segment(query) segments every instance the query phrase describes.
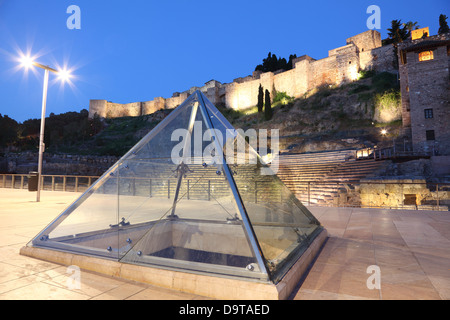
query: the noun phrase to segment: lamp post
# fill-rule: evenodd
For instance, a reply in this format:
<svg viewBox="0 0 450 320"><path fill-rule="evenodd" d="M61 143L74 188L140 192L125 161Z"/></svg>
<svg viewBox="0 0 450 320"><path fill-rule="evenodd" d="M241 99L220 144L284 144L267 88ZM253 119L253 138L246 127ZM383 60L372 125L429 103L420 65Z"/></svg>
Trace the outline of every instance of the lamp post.
<svg viewBox="0 0 450 320"><path fill-rule="evenodd" d="M29 68L35 66L44 69L43 95L42 99L41 120L40 130L39 147L38 170L38 175L37 192L36 201L40 202L41 181L42 171L43 153L45 148L44 141L45 118L46 108L47 93L48 85L49 71L59 75L62 80L67 80L70 75L66 70L57 70L34 61L32 58L23 56L21 60L22 66Z"/></svg>

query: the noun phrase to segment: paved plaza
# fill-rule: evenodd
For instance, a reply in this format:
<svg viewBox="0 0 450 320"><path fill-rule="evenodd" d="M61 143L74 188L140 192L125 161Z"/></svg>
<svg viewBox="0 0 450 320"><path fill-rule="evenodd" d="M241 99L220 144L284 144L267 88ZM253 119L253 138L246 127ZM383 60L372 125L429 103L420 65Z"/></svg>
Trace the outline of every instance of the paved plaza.
<svg viewBox="0 0 450 320"><path fill-rule="evenodd" d="M338 300L361 299L388 300L395 299L421 299L450 300L450 212L320 207L309 208L329 232L329 237L311 269L292 295L292 300ZM81 193L42 191L40 203L35 202L37 193L14 189L0 189L0 300L31 299L86 300L107 299L120 300L127 299L150 300L196 300L209 298L119 279L82 271L80 288L74 288L70 285L71 275L67 267L19 255L19 250L72 202L79 197Z"/></svg>

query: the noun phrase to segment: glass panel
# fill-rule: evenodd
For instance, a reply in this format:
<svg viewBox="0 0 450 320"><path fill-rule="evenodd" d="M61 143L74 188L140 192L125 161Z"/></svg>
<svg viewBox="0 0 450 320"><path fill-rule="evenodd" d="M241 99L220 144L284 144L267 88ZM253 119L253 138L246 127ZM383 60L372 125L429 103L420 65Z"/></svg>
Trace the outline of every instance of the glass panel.
<svg viewBox="0 0 450 320"><path fill-rule="evenodd" d="M192 112L192 107L197 103L197 99L194 95L189 98L181 105L173 111L158 125L124 156L125 159L165 159L169 162L171 160L172 150L180 145L181 136L189 129L189 123Z"/></svg>
<svg viewBox="0 0 450 320"><path fill-rule="evenodd" d="M96 185L75 202L47 228L38 236L33 240L32 245L50 247L80 253L86 253L113 258L118 258L118 232L120 224L118 218L118 186L117 173L114 169L109 174L98 181Z"/></svg>
<svg viewBox="0 0 450 320"><path fill-rule="evenodd" d="M231 194L229 183L220 169L213 165L202 165L191 164L178 166L176 180L171 185L172 190L170 199L162 199L165 205L158 205L159 217L149 219L145 232L131 249L120 261L124 262L154 265L172 268L177 268L240 276L260 278L264 276L259 271L255 256L250 246L242 224L242 219L236 209L235 201ZM167 200L171 201L171 205L167 210Z"/></svg>
<svg viewBox="0 0 450 320"><path fill-rule="evenodd" d="M320 224L310 212L301 203L295 196L261 159L261 158L249 144L245 142L245 151L239 150L234 142L234 163L227 158L229 168L233 173L233 177L262 252L272 280L276 283L298 259L321 228ZM253 164L250 159L249 154L258 160ZM245 159L245 163L238 162L237 159Z"/></svg>

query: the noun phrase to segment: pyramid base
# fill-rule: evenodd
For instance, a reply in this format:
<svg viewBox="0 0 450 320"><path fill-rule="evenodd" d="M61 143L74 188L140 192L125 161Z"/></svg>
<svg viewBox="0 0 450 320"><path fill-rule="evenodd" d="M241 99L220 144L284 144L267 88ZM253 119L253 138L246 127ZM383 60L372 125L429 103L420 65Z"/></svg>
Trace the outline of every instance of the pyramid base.
<svg viewBox="0 0 450 320"><path fill-rule="evenodd" d="M317 255L328 236L327 232L324 228L315 238L308 248L281 280L276 285L270 282L245 281L241 279L183 272L130 264L93 257L27 246L21 247L20 254L26 256L68 266L74 265L83 270L99 273L105 275L144 283L180 291L217 299L246 300L283 300L289 297L307 271Z"/></svg>

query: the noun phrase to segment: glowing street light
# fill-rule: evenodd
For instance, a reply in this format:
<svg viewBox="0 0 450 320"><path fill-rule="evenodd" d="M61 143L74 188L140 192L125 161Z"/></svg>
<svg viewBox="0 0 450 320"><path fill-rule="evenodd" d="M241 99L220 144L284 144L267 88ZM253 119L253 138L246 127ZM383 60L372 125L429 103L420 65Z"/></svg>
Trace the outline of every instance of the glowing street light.
<svg viewBox="0 0 450 320"><path fill-rule="evenodd" d="M34 61L31 57L27 56L22 56L20 60L21 66L27 69L31 68L33 66L34 62Z"/></svg>
<svg viewBox="0 0 450 320"><path fill-rule="evenodd" d="M384 137L387 133L387 130L386 129L382 129L381 132L381 133Z"/></svg>
<svg viewBox="0 0 450 320"><path fill-rule="evenodd" d="M42 103L41 120L40 135L39 150L38 171L38 175L37 194L36 201L40 202L41 181L43 153L45 148L44 145L44 138L45 116L46 104L47 96L48 82L49 72L53 72L59 76L57 77L63 81L67 81L70 77L70 72L65 69L57 70L48 66L43 65L37 62L29 56L22 56L20 60L21 64L24 68L28 69L34 66L41 68L45 70L44 75L43 92Z"/></svg>

